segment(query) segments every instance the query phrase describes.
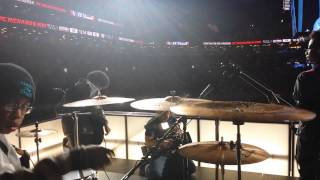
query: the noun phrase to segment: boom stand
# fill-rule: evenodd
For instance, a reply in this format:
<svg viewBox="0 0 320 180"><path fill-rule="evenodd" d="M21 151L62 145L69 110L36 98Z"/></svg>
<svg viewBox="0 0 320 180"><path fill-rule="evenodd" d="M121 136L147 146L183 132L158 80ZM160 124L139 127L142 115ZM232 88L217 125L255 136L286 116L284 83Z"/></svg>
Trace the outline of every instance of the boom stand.
<svg viewBox="0 0 320 180"><path fill-rule="evenodd" d="M74 145L77 149L80 145L79 144L79 131L78 133L79 129L79 125L77 124L79 124L78 120L78 116L77 112L73 112L72 115L72 117L74 121Z"/></svg>
<svg viewBox="0 0 320 180"><path fill-rule="evenodd" d="M77 112L73 112L72 115L72 117L74 121L74 145L77 149L78 148L80 147L79 142L79 127L78 116ZM83 171L81 170L79 170L80 178L81 179L85 178L84 177Z"/></svg>
<svg viewBox="0 0 320 180"><path fill-rule="evenodd" d="M36 127L35 132L35 139L34 140L36 144L36 148L37 162L39 162L39 143L41 142L41 138L39 137L38 130L39 132L38 124L39 124L37 120L35 123L35 129Z"/></svg>
<svg viewBox="0 0 320 180"><path fill-rule="evenodd" d="M133 175L136 170L137 169L143 164L147 161L148 157L155 151L154 149L159 149L158 148L161 142L163 142L171 133L176 126L180 124L179 123L183 122L185 118L183 115L182 117L173 124L165 133L161 138L159 138L155 146L157 148L150 150L143 156L139 162L124 175L121 179L121 180L125 180L129 179L129 177Z"/></svg>
<svg viewBox="0 0 320 180"><path fill-rule="evenodd" d="M188 158L183 158L183 165L182 163L183 171L182 169L183 177L182 175L183 180L186 180L188 176L188 168L189 170ZM181 118L183 123L183 143L182 143L183 145L188 143L187 140L187 135L186 131L187 125L187 119L185 118Z"/></svg>
<svg viewBox="0 0 320 180"><path fill-rule="evenodd" d="M217 174L216 173L216 180L219 180L219 175L218 176L217 173L218 175L219 173L219 165L221 168L221 179L224 180L225 171L224 166L224 164L223 163L219 164L217 162L216 167L216 172ZM219 143L220 146L225 146L225 142L223 141L223 137L221 137L221 141Z"/></svg>
<svg viewBox="0 0 320 180"><path fill-rule="evenodd" d="M243 125L244 123L244 121L242 120L234 120L233 123L235 125L237 125L237 133L236 150L237 166L237 174L238 180L241 180L241 140L240 129L240 125Z"/></svg>
<svg viewBox="0 0 320 180"><path fill-rule="evenodd" d="M219 130L220 120L216 119L218 120L215 120L215 140L218 141L219 141ZM217 164L215 165L216 169L215 170L216 180L219 180L219 164ZM220 165L222 169L223 167L224 169L224 166Z"/></svg>

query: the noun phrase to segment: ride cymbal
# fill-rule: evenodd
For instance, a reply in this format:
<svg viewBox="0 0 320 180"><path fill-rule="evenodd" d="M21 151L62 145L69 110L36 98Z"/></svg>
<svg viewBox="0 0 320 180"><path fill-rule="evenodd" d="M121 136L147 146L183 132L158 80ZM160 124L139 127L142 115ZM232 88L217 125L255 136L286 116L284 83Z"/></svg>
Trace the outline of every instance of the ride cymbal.
<svg viewBox="0 0 320 180"><path fill-rule="evenodd" d="M290 107L282 105L272 104L257 103L253 102L229 101L222 101L200 102L195 101L191 102L181 103L175 106L172 106L170 109L173 113L186 116L206 118L210 119L229 120L233 121L236 120L248 122L268 122L291 121L308 121L314 119L316 116L316 114L310 111L302 109Z"/></svg>
<svg viewBox="0 0 320 180"><path fill-rule="evenodd" d="M157 98L145 99L133 102L130 106L136 109L154 111L169 111L171 107L181 103L194 102L211 102L210 100L200 99L187 98L183 98L178 96L168 96L164 98Z"/></svg>

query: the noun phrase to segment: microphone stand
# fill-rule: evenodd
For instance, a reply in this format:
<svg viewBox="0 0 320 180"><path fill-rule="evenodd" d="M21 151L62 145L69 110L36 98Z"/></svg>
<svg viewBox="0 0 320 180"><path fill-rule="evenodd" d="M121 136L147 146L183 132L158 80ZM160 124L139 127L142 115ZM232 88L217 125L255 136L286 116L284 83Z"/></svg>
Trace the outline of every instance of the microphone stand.
<svg viewBox="0 0 320 180"><path fill-rule="evenodd" d="M210 88L212 85L210 82L201 92L198 98L202 99L203 98L205 97L212 92L213 88ZM219 135L220 137L219 132L220 120L218 119L216 119L215 122L215 140L218 141L219 141ZM215 167L215 179L218 180L219 178L219 164L216 164ZM222 165L220 165L222 169L223 173L224 171L224 166ZM196 120L199 121L199 120L200 119Z"/></svg>
<svg viewBox="0 0 320 180"><path fill-rule="evenodd" d="M35 123L35 129L36 127L35 132L35 139L34 140L36 144L36 148L37 162L39 162L39 143L41 142L41 138L39 136L39 127L38 129L39 125L38 127L39 124L37 120Z"/></svg>
<svg viewBox="0 0 320 180"><path fill-rule="evenodd" d="M246 78L250 80L251 81L267 92L269 92L276 101L277 104L281 104L281 102L282 102L291 107L295 107L293 105L284 99L278 94L276 93L272 90L268 88L264 85L252 77L242 71L240 71L240 75L241 75L245 77L244 79L243 77L239 76L239 77L252 86L257 90L262 93L264 94L261 90L251 83L245 79ZM294 174L293 170L294 166L294 161L293 163L294 155L294 149L293 151L294 143L294 134L295 128L294 123L290 121L289 124L289 138L291 143L289 146L289 154L290 152L289 158L289 162L291 162L289 166L289 176L291 175L293 176ZM266 97L268 97L267 95ZM269 98L268 99L269 101Z"/></svg>
<svg viewBox="0 0 320 180"><path fill-rule="evenodd" d="M188 171L189 167L188 158L183 158L183 165L182 163L183 167L182 165L183 169L182 171L183 175L183 180L186 180L188 177ZM181 121L183 124L183 143L182 143L183 145L188 143L187 140L187 135L186 131L187 125L187 119L185 118L180 118L183 120Z"/></svg>
<svg viewBox="0 0 320 180"><path fill-rule="evenodd" d="M143 164L147 161L148 157L158 149L159 149L160 142L161 143L172 133L173 129L186 119L184 116L182 116L166 131L162 137L158 139L156 144L155 147L156 148L153 148L146 153L136 165L127 172L121 179L121 180L125 180L129 179L129 177L133 175L136 170Z"/></svg>
<svg viewBox="0 0 320 180"><path fill-rule="evenodd" d="M263 90L271 94L278 105L282 102L283 102L291 107L293 107L293 105L288 102L279 95L272 90L268 88L263 84L258 81L244 72L238 69L240 67L232 63L229 63L226 67L223 63L221 67L226 68L224 67L230 68L232 73L236 73L240 79L244 80L245 82L262 94L266 97L269 103L270 103L270 101L269 97L265 92L264 94ZM244 121L235 119L233 122L234 125L237 125L237 131L236 152L238 171L238 180L241 180L241 156L240 154L241 144L240 125L244 125ZM292 125L290 121L290 129ZM291 131L290 136L291 138L292 133ZM290 149L290 153L292 152ZM291 159L291 154L290 157Z"/></svg>
<svg viewBox="0 0 320 180"><path fill-rule="evenodd" d="M257 87L251 82L245 78L240 76L238 77L241 79L256 90L261 94L266 97L266 98L269 104L270 102L271 104L271 101L268 95L260 89Z"/></svg>
<svg viewBox="0 0 320 180"><path fill-rule="evenodd" d="M242 75L246 78L250 80L261 88L270 93L275 100L276 100L277 104L280 104L282 102L291 107L293 107L293 105L284 99L278 94L274 92L274 91L269 88L268 88L260 82L255 79L242 71L239 71L240 75ZM240 76L240 78L244 80L245 82L250 83L251 87L252 86L260 92L262 93L262 91L251 83L246 80ZM270 102L269 99L268 97L268 101ZM267 95L263 93L263 94L267 96Z"/></svg>
<svg viewBox="0 0 320 180"><path fill-rule="evenodd" d="M209 88L213 85L210 83L208 84L207 85L201 92L202 93L200 93L198 98L202 99L203 98L205 97L212 92L213 88Z"/></svg>

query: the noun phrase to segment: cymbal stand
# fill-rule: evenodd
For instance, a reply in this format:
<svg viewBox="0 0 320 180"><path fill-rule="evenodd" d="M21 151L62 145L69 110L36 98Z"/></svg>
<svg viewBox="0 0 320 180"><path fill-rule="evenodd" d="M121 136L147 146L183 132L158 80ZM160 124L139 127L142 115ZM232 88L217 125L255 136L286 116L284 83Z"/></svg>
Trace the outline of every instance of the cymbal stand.
<svg viewBox="0 0 320 180"><path fill-rule="evenodd" d="M175 127L179 125L185 119L187 119L183 116L182 116L166 131L162 137L158 139L156 144L155 147L148 151L135 166L128 171L121 179L122 180L126 180L130 178L130 176L132 176L136 170L148 160L148 157L158 149L160 144L161 143L171 134Z"/></svg>
<svg viewBox="0 0 320 180"><path fill-rule="evenodd" d="M244 123L244 121L242 120L235 120L234 119L233 124L237 126L237 134L236 149L237 165L237 174L238 180L241 180L241 140L240 129L240 125L243 125Z"/></svg>
<svg viewBox="0 0 320 180"><path fill-rule="evenodd" d="M218 141L219 141L219 130L220 120L215 120L215 140ZM215 170L216 180L219 180L219 164L217 164L215 165L216 169ZM220 167L223 168L223 166Z"/></svg>
<svg viewBox="0 0 320 180"><path fill-rule="evenodd" d="M189 170L188 158L184 158L182 159L183 163L182 165L183 169L182 171L183 175L183 180L186 180L188 176L188 168ZM183 120L182 119L183 125L183 143L182 143L183 145L188 143L187 140L187 135L186 131L187 125L187 120L186 118L182 118Z"/></svg>
<svg viewBox="0 0 320 180"><path fill-rule="evenodd" d="M79 127L78 116L77 112L73 112L72 115L72 117L74 121L74 145L77 149L80 145L79 144L79 134L78 130L79 132Z"/></svg>
<svg viewBox="0 0 320 180"><path fill-rule="evenodd" d="M216 170L216 174L219 174L219 165L221 168L221 179L224 180L225 171L224 166L224 164L221 164L217 163L216 166L217 166ZM220 146L219 147L223 148L224 147L226 143L223 141L223 137L221 137L221 141L219 143ZM219 180L219 175L216 175L216 180Z"/></svg>
<svg viewBox="0 0 320 180"><path fill-rule="evenodd" d="M269 103L271 102L269 96L264 92L270 93L278 105L279 104L282 102L288 105L289 106L293 107L293 105L280 96L280 95L257 80L240 69L240 66L234 63L230 62L226 64L222 62L221 63L221 68L225 69L224 74L228 74L232 76L235 75L237 76L264 96L265 96L267 100Z"/></svg>
<svg viewBox="0 0 320 180"><path fill-rule="evenodd" d="M188 158L183 158L182 161L182 169L183 167L182 174L182 179L185 180L187 179L188 175L188 170L189 166L188 162ZM185 144L189 143L187 141L187 135L186 131L187 125L187 119L182 117L178 120L181 120L178 124L181 122L183 123L183 143L181 144ZM173 98L172 99L175 97L176 91L171 89L170 94ZM200 95L200 97L201 97L205 90L209 88L209 84L205 89Z"/></svg>
<svg viewBox="0 0 320 180"><path fill-rule="evenodd" d="M213 91L213 88L211 83L209 83L209 85L208 83L204 89L203 89L198 97L199 98L201 99L205 97ZM219 141L219 130L220 120L218 119L216 120L215 121L215 140L218 141ZM216 180L219 180L219 164L216 164L215 167L216 167L215 170ZM222 166L221 164L221 168L224 168L223 164Z"/></svg>
<svg viewBox="0 0 320 180"><path fill-rule="evenodd" d="M77 112L76 111L72 113L72 117L74 121L74 145L77 149L78 148L80 147L79 140L79 121ZM84 177L83 171L81 170L79 170L80 178L81 179L85 178Z"/></svg>
<svg viewBox="0 0 320 180"><path fill-rule="evenodd" d="M255 84L259 86L257 87L252 84L250 85L252 86L258 90L260 89L258 87L262 88L262 89L271 94L274 99L278 105L279 104L282 102L288 105L289 106L293 107L293 105L284 99L277 93L275 92L271 89L267 87L262 83L255 79L249 75L242 71L240 71L240 75L241 75L246 78L250 80ZM244 78L240 77L242 79L247 83L251 83L250 82L245 80Z"/></svg>
<svg viewBox="0 0 320 180"><path fill-rule="evenodd" d="M37 120L35 123L35 129L36 127L35 131L36 129L35 134L35 139L34 140L36 144L36 148L37 162L39 162L39 143L41 142L41 138L40 138L38 133L39 129L38 126L39 124Z"/></svg>
<svg viewBox="0 0 320 180"><path fill-rule="evenodd" d="M221 172L222 180L224 180L225 171L224 166L223 164L220 164L221 168Z"/></svg>
<svg viewBox="0 0 320 180"><path fill-rule="evenodd" d="M270 104L270 101L267 95L260 90L261 89L271 94L277 105L283 103L291 107L294 107L291 103L282 98L280 94L277 93L273 90L265 86L265 85L249 75L242 71L239 72L239 77L243 80L248 84L255 88L258 91L266 96ZM294 135L296 130L294 121L293 123L291 120L289 123L289 139L291 142L291 144L289 146L289 176L293 176L294 174L294 148L293 150L294 144Z"/></svg>

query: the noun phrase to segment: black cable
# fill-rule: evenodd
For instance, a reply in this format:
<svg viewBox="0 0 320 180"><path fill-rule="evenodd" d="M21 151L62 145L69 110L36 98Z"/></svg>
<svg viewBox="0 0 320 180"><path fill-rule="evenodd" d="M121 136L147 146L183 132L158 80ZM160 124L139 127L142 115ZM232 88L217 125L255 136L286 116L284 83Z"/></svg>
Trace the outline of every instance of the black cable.
<svg viewBox="0 0 320 180"><path fill-rule="evenodd" d="M106 176L108 180L110 180L110 178L105 167L103 169Z"/></svg>

